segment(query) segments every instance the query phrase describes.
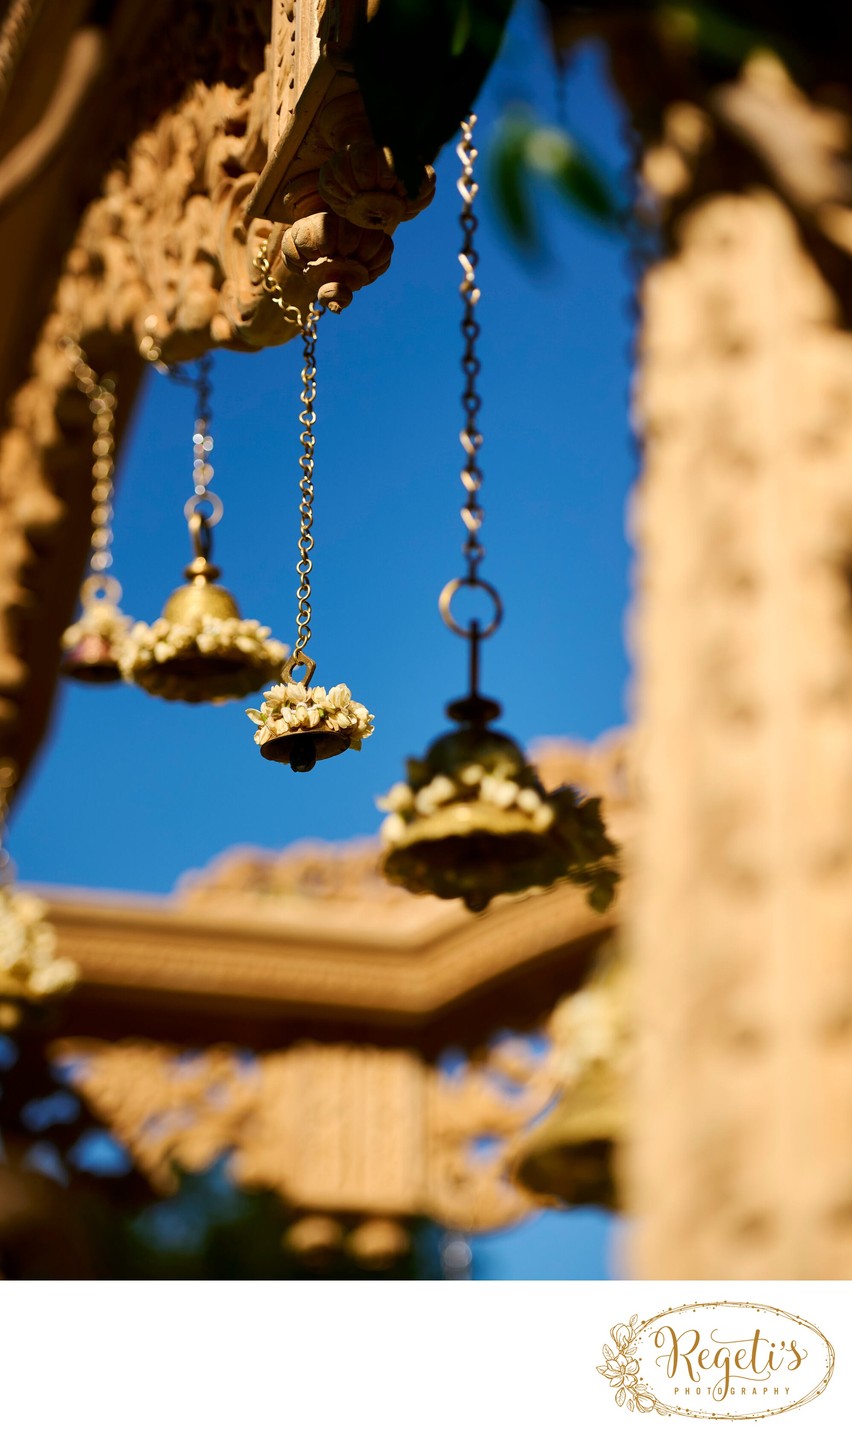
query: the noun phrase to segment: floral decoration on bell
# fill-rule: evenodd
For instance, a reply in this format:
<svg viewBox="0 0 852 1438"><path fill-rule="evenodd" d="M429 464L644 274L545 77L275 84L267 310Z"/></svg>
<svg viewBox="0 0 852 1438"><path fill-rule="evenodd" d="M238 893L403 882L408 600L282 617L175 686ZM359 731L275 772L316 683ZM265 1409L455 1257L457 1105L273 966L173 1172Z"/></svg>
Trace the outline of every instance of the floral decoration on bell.
<svg viewBox="0 0 852 1438"><path fill-rule="evenodd" d="M0 1031L18 1027L25 1017L73 988L78 978L78 968L72 961L59 957L56 930L47 920L45 905L33 895L17 890L12 883L13 870L8 852L0 846ZM17 778L17 765L10 759L0 760L0 840L5 833L7 817Z"/></svg>
<svg viewBox="0 0 852 1438"><path fill-rule="evenodd" d="M18 1026L27 1009L68 993L78 981L78 968L72 961L57 955L58 944L56 930L45 918L46 906L33 895L3 885L0 889L0 1029L7 1030Z"/></svg>
<svg viewBox="0 0 852 1438"><path fill-rule="evenodd" d="M450 715L468 721L438 738L422 760L408 760L408 783L397 783L378 803L388 814L379 831L384 845L383 870L387 879L416 893L432 893L442 898L460 897L471 910L481 910L497 895L545 887L563 878L588 889L591 906L603 911L612 901L619 874L612 861L617 851L605 832L598 798L584 798L568 785L548 793L514 740L487 727L484 715L495 716L496 704L473 694L448 709Z"/></svg>
<svg viewBox="0 0 852 1438"><path fill-rule="evenodd" d="M122 675L154 696L191 702L219 702L241 698L258 689L278 672L287 654L286 646L271 637L270 629L254 620L241 618L231 595L220 586L209 585L195 597L190 585L178 589L166 605L163 616L150 625L140 622L134 625L121 655Z"/></svg>
<svg viewBox="0 0 852 1438"><path fill-rule="evenodd" d="M364 705L352 699L351 691L344 683L327 690L321 686L311 687L312 661L308 660L307 682L292 682L289 678L290 669L298 667L300 661L297 656L285 669L282 682L266 692L260 709L247 709L248 716L257 726L254 737L263 757L289 763L295 772L309 772L319 759L331 757L348 749L360 750L363 740L373 734L374 717Z"/></svg>

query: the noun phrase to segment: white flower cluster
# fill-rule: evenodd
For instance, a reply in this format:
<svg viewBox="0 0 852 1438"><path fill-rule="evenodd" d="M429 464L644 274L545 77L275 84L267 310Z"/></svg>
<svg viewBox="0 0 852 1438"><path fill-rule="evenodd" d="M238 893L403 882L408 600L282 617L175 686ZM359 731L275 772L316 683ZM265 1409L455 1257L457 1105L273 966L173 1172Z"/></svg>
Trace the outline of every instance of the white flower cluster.
<svg viewBox="0 0 852 1438"><path fill-rule="evenodd" d="M102 640L117 652L121 651L126 641L131 620L119 610L110 601L102 600L93 602L85 606L77 620L65 630L62 640L64 650L71 650L87 639Z"/></svg>
<svg viewBox="0 0 852 1438"><path fill-rule="evenodd" d="M613 1063L623 1050L625 1039L625 1018L616 984L592 981L557 1005L551 1017L549 1028L554 1043L553 1070L560 1083L566 1088L572 1087L585 1071L597 1063Z"/></svg>
<svg viewBox="0 0 852 1438"><path fill-rule="evenodd" d="M45 919L45 905L33 895L5 887L0 889L0 999L39 1002L69 991L78 980L77 966L69 960L57 957L57 932Z"/></svg>
<svg viewBox="0 0 852 1438"><path fill-rule="evenodd" d="M389 814L381 825L380 834L385 846L391 846L404 838L408 825L419 817L428 817L449 804L481 802L505 811L516 810L527 816L531 828L537 832L545 832L553 823L556 816L553 808L535 788L523 786L499 770L489 772L480 764L472 763L463 768L454 776L439 773L424 786L414 791L407 783L397 783L376 805Z"/></svg>
<svg viewBox="0 0 852 1438"><path fill-rule="evenodd" d="M374 716L361 704L353 700L348 686L340 684L327 691L321 686L309 687L302 683L281 683L266 691L261 709L247 709L247 714L257 726L254 736L256 744L261 745L274 738L317 729L333 732L344 731L348 733L352 750L360 750L363 739L372 735Z"/></svg>
<svg viewBox="0 0 852 1438"><path fill-rule="evenodd" d="M240 698L258 688L280 670L287 653L286 646L270 637L271 630L252 619L222 618L200 615L185 622L173 623L162 616L150 626L142 622L135 624L122 650L120 665L123 678L160 697L193 701ZM226 673L211 663L210 674L187 677L169 671L169 660L206 658L238 663L242 666Z"/></svg>

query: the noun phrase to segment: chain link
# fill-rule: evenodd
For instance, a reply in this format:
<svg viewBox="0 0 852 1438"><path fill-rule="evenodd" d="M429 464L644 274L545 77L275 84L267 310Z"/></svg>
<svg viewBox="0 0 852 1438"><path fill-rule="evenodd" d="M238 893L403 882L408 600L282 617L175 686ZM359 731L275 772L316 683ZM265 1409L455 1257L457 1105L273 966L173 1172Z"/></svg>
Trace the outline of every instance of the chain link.
<svg viewBox="0 0 852 1438"><path fill-rule="evenodd" d="M196 422L193 437L193 475L195 496L205 496L215 471L209 457L213 449L214 441L210 432L212 424L212 356L208 353L199 359L194 385L197 397Z"/></svg>
<svg viewBox="0 0 852 1438"><path fill-rule="evenodd" d="M261 276L262 287L287 318L300 326L303 339L303 359L301 400L303 407L300 413L302 454L299 461L301 471L299 512L300 516L299 557L296 568L299 579L296 623L297 639L290 664L297 664L304 654L311 637L311 584L313 537L314 472L316 375L316 354L317 324L325 308L312 301L305 317L299 308L286 302L283 291L271 272L266 242L262 242L255 256L254 263Z"/></svg>
<svg viewBox="0 0 852 1438"><path fill-rule="evenodd" d="M468 534L462 550L468 564L467 579L474 582L485 552L479 537L485 513L478 499L483 477L477 457L483 439L477 423L482 401L477 388L481 365L475 349L481 331L476 316L476 307L481 296L476 284L476 267L480 259L474 243L478 222L472 206L480 188L473 177L473 169L478 153L473 143L473 130L478 118L472 114L461 126L462 136L456 150L463 169L456 186L463 201L460 218L463 240L458 259L464 274L459 290L463 304L461 329L464 345L461 364L465 379L462 401L466 421L459 438L465 454L465 465L461 472L461 480L466 492L466 502L460 514Z"/></svg>
<svg viewBox="0 0 852 1438"><path fill-rule="evenodd" d="M60 344L79 391L88 399L92 420L92 530L89 568L93 576L102 577L112 566L113 516L114 506L116 382L113 376L98 377L79 343L71 337L65 337Z"/></svg>
<svg viewBox="0 0 852 1438"><path fill-rule="evenodd" d="M184 363L167 364L163 361L161 349L151 332L155 321L153 316L148 319L149 332L143 336L139 347L142 357L160 373L176 383L194 389L196 396L196 414L193 432L193 492L184 508L196 557L210 558L211 550L211 530L221 519L223 512L222 500L209 489L215 472L210 458L214 445L212 434L212 375L213 357L209 352L202 355L197 362L195 373L191 374ZM209 506L209 512L205 512L204 505Z"/></svg>

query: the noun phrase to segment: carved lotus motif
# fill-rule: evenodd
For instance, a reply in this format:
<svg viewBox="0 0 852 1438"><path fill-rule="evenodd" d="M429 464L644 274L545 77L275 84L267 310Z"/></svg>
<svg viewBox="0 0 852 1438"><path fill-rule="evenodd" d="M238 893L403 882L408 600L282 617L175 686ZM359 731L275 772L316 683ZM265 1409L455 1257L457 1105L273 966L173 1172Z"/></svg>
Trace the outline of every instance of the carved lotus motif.
<svg viewBox="0 0 852 1438"><path fill-rule="evenodd" d="M364 229L333 213L321 212L298 220L284 232L281 248L282 259L289 270L305 275L314 270L319 281L316 297L336 313L350 304L354 292L383 274L389 266L393 250L393 241L381 231Z"/></svg>
<svg viewBox="0 0 852 1438"><path fill-rule="evenodd" d="M413 218L431 202L435 189L435 173L432 167L425 167L421 187L414 199L409 196L394 170L391 152L368 143L356 143L348 146L331 157L320 169L318 183L320 194L336 214L363 228L390 232L401 222Z"/></svg>

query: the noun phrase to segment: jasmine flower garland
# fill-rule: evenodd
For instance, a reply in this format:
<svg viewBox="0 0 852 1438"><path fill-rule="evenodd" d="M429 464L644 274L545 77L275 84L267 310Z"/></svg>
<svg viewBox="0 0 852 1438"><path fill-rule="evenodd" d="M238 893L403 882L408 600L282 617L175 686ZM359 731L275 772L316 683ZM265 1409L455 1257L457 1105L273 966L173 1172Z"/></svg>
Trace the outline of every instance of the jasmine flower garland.
<svg viewBox="0 0 852 1438"><path fill-rule="evenodd" d="M123 677L156 696L195 702L242 698L278 673L287 654L286 646L270 638L271 630L254 620L198 614L175 623L162 616L150 626L140 622L134 626L123 649L120 662ZM204 673L203 660L217 659L232 667L229 673L211 664L209 673ZM194 672L180 672L183 664Z"/></svg>
<svg viewBox="0 0 852 1438"><path fill-rule="evenodd" d="M308 733L314 730L345 733L349 739L349 748L360 750L363 739L372 736L374 716L361 704L353 700L348 686L340 684L327 691L323 686L309 687L302 683L280 683L266 692L260 709L248 709L246 713L256 726L254 738L258 745L295 733Z"/></svg>

